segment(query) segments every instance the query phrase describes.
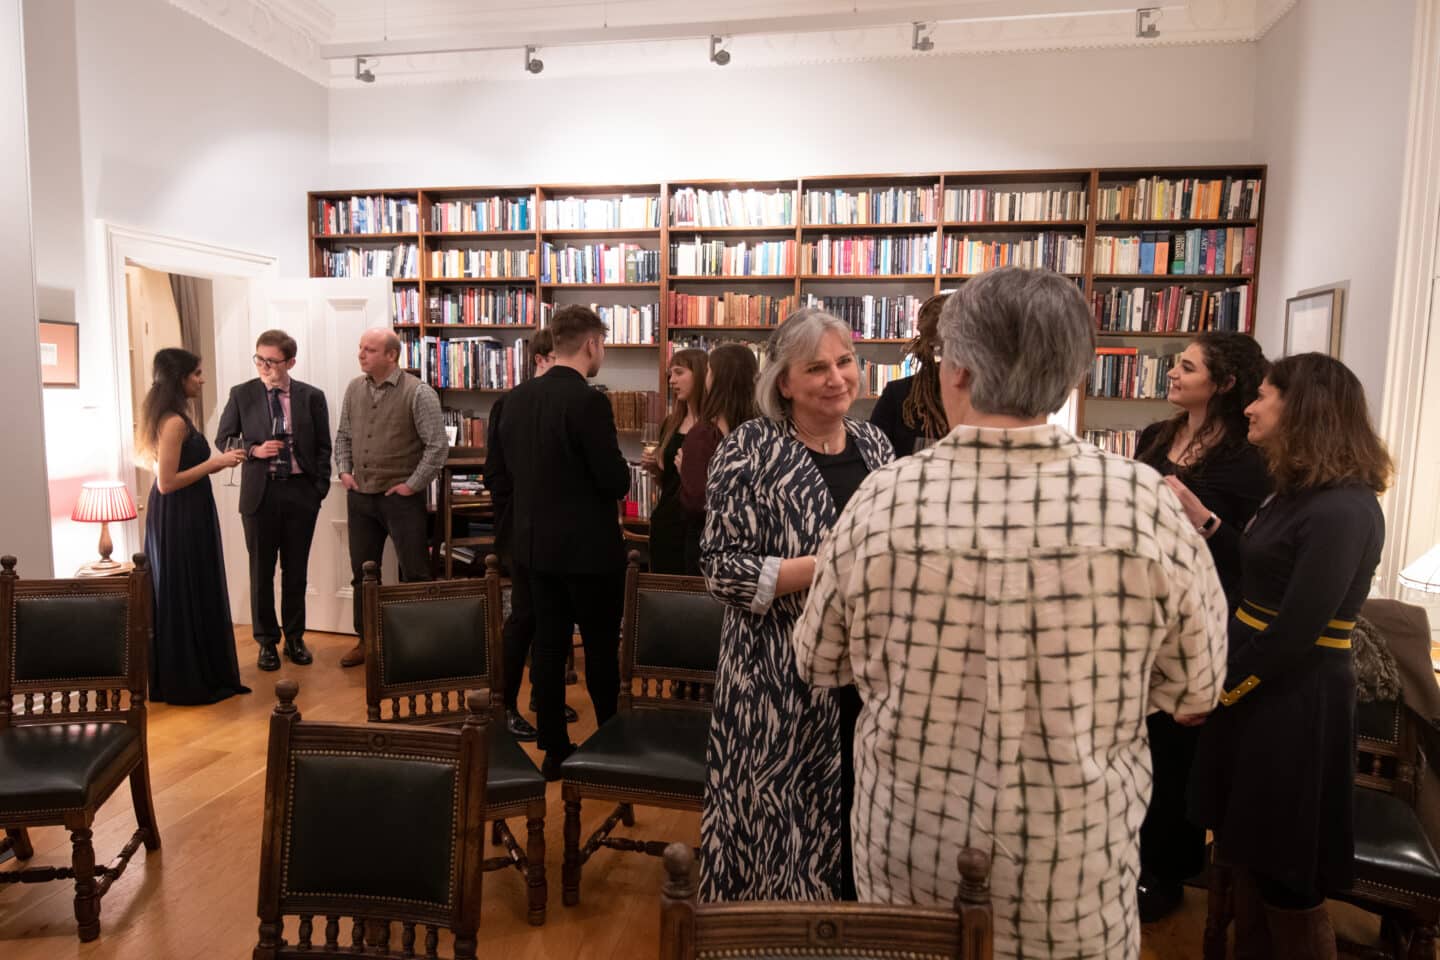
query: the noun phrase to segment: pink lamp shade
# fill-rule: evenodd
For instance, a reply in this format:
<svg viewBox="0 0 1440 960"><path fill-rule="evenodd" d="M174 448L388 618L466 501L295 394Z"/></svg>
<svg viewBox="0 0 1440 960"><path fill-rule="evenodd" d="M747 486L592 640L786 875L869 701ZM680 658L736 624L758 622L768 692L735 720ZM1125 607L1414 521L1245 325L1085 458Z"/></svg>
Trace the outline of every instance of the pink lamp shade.
<svg viewBox="0 0 1440 960"><path fill-rule="evenodd" d="M134 519L138 515L125 483L118 481L93 481L84 483L72 514L72 520L83 522L104 522Z"/></svg>

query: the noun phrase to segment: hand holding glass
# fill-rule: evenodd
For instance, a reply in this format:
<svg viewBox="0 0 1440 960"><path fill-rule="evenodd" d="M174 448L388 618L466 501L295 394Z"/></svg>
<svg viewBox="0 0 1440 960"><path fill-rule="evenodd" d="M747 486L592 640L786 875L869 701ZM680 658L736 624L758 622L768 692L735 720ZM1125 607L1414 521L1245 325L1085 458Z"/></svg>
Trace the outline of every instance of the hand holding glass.
<svg viewBox="0 0 1440 960"><path fill-rule="evenodd" d="M227 438L223 445L224 452L230 452L238 450L245 451L245 442L242 437L236 436ZM230 468L225 486L238 486L236 479L236 468ZM248 460L248 452L246 456Z"/></svg>

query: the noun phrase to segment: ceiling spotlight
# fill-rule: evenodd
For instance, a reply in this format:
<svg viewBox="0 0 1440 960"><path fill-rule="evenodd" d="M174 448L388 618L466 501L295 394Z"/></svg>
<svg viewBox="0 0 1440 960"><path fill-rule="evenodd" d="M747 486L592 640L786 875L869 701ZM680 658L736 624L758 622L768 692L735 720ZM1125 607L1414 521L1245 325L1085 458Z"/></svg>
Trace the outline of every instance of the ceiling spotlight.
<svg viewBox="0 0 1440 960"><path fill-rule="evenodd" d="M540 59L533 56L537 48L531 45L527 45L524 50L525 56L525 70L532 74L538 74L542 72L544 68L544 62Z"/></svg>
<svg viewBox="0 0 1440 960"><path fill-rule="evenodd" d="M716 65L723 66L727 65L731 60L731 55L729 51L723 48L724 42L720 36L712 35L710 38L710 47L709 60Z"/></svg>
<svg viewBox="0 0 1440 960"><path fill-rule="evenodd" d="M919 52L928 52L934 49L935 44L930 35L933 28L933 24L918 21L912 23L912 50Z"/></svg>
<svg viewBox="0 0 1440 960"><path fill-rule="evenodd" d="M371 83L375 82L375 73L366 65L370 62L368 58L356 56L355 61L355 79L365 83Z"/></svg>

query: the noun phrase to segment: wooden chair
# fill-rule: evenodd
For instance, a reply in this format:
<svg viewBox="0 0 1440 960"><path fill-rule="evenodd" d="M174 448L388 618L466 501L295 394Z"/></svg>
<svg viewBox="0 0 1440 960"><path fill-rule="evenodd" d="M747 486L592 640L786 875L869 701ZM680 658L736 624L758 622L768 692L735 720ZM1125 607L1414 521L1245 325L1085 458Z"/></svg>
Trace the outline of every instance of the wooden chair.
<svg viewBox="0 0 1440 960"><path fill-rule="evenodd" d="M370 721L425 725L461 723L464 719L463 702L466 689L504 690L500 586L497 557L488 555L485 577L381 586L377 565L368 562L364 567L363 594L367 716ZM529 920L532 925L543 925L546 911L545 840L546 782L530 758L510 734L505 722L503 698L496 692L491 705L495 721L489 725L486 819L493 821L493 842L505 848L506 855L485 860L486 871L514 867L527 879ZM527 823L527 846L522 849L505 821L523 814Z"/></svg>
<svg viewBox="0 0 1440 960"><path fill-rule="evenodd" d="M563 763L564 832L563 899L566 905L578 904L582 867L600 847L660 857L665 849L665 841L641 841L609 835L620 822L633 827L633 805L699 811L702 806L710 715L724 608L708 594L703 579L640 573L638 552L629 553L621 647L621 687L617 713ZM579 834L582 801L587 798L617 802L615 810L581 847Z"/></svg>
<svg viewBox="0 0 1440 960"><path fill-rule="evenodd" d="M160 848L148 771L146 704L153 596L147 559L138 553L129 575L107 578L20 581L13 555L0 558L0 760L0 824L7 826L5 844L22 861L34 856L26 827L61 824L71 833L71 867L35 867L0 873L0 884L74 878L78 939L91 942L100 935L100 902L143 842L149 852ZM128 777L138 827L110 865L97 870L91 827L99 808Z"/></svg>
<svg viewBox="0 0 1440 960"><path fill-rule="evenodd" d="M825 958L865 958L869 960L991 960L993 948L993 924L988 885L990 858L968 847L958 855L961 883L953 908L826 901L802 902L754 901L698 904L697 899L697 870L690 847L675 842L664 850L667 878L661 890L659 960L694 960L698 957L723 957L727 960L770 960L777 957Z"/></svg>
<svg viewBox="0 0 1440 960"><path fill-rule="evenodd" d="M441 927L452 934L454 958L475 958L481 899L487 740L491 712L488 692L470 692L466 719L459 731L400 726L389 727L303 722L294 701L299 688L293 679L276 683L277 704L271 716L258 899L259 933L254 960L309 957L321 952L336 957L416 957L417 925L425 926L424 957L437 958ZM390 950L391 924L400 922L402 954ZM378 833L394 856L378 855L367 839ZM298 917L294 945L284 939L285 917ZM352 919L349 945L342 945L341 920ZM323 943L314 943L316 917L324 917ZM375 946L365 945L367 928Z"/></svg>

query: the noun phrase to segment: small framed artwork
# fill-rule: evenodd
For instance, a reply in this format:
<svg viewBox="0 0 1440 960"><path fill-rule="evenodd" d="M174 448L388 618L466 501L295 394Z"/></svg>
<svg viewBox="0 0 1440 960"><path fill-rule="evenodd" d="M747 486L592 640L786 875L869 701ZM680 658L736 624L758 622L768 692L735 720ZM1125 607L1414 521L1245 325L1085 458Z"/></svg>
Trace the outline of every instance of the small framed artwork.
<svg viewBox="0 0 1440 960"><path fill-rule="evenodd" d="M1284 356L1310 352L1319 352L1338 358L1340 353L1343 288L1337 286L1314 290L1286 300Z"/></svg>
<svg viewBox="0 0 1440 960"><path fill-rule="evenodd" d="M78 324L69 321L39 320L39 341L42 387L63 387L78 388L79 382Z"/></svg>

